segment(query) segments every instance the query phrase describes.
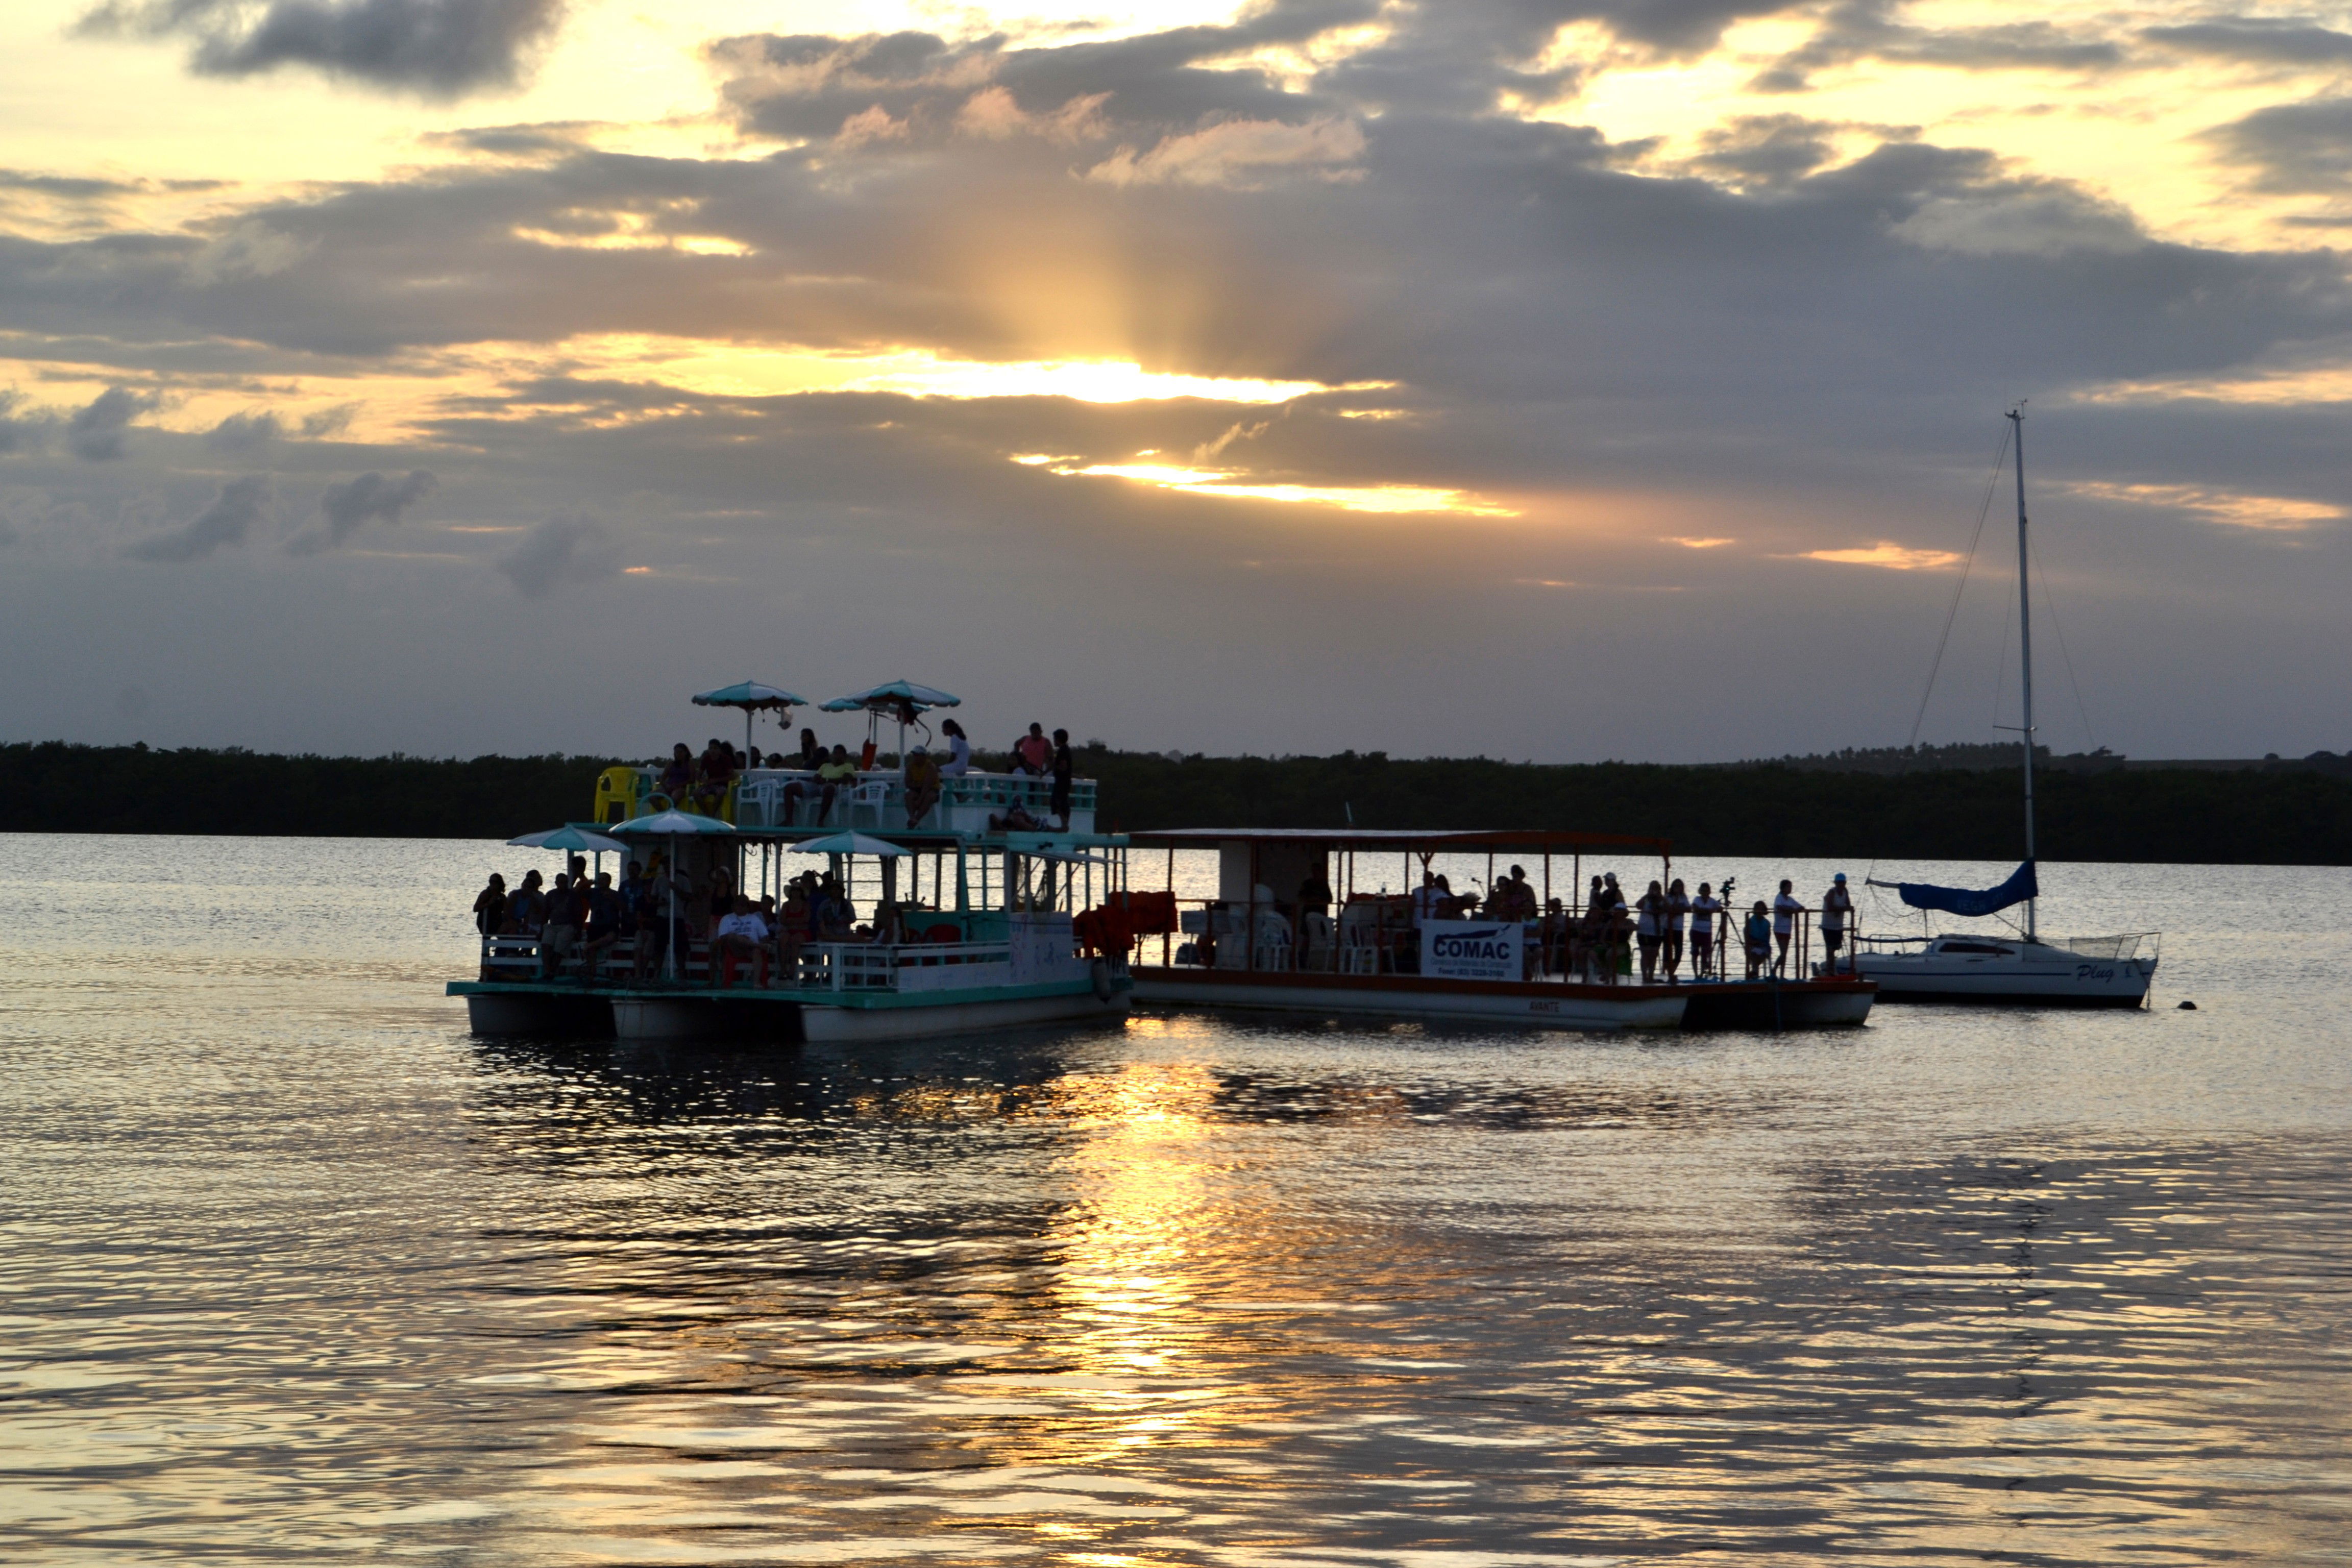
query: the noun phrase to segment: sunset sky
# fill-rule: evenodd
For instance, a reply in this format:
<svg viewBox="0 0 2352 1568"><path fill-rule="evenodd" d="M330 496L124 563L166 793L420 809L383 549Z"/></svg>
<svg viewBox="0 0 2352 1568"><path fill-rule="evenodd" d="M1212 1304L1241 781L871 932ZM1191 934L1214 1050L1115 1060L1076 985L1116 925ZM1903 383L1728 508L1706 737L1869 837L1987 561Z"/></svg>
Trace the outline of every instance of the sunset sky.
<svg viewBox="0 0 2352 1568"><path fill-rule="evenodd" d="M1845 0L1297 0L985 5L738 0L17 0L0 77L0 736L368 752L639 752L727 731L685 695L750 676L823 697L900 676L960 691L983 746L1034 719L1129 748L1697 761L1904 742L2019 397L2047 617L2034 624L2044 741L2159 757L2352 750L2352 9ZM2016 721L2012 501L2000 479L1921 738L1987 742Z"/></svg>

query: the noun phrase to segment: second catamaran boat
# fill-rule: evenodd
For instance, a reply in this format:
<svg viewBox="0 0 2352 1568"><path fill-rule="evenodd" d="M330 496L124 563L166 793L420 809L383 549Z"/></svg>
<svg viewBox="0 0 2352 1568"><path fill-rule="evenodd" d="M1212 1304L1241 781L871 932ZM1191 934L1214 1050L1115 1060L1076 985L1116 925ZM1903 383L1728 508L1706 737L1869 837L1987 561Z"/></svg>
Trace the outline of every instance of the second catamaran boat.
<svg viewBox="0 0 2352 1568"><path fill-rule="evenodd" d="M2022 934L1946 934L1916 938L1860 937L1851 970L1877 983L1880 996L1895 1000L1948 1000L2040 1005L2137 1006L2144 1004L2158 962L2152 931L2046 942L2038 935L2033 771L2035 741L2028 570L2029 553L2022 452L2022 405L2005 416L2011 421L2016 483L2021 674L2025 858L2009 879L1992 889L1967 889L1916 883L1871 881L1871 886L1895 889L1908 907L1969 917L1989 917L2021 903L2025 912Z"/></svg>

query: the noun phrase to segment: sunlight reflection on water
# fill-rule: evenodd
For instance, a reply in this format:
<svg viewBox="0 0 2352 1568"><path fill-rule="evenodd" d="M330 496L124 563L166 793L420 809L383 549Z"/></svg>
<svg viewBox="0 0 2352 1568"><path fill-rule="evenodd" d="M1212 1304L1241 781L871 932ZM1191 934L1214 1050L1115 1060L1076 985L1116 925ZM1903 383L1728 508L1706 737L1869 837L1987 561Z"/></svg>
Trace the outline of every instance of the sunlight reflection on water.
<svg viewBox="0 0 2352 1568"><path fill-rule="evenodd" d="M2193 989L2202 1011L2080 1016L1884 1010L1865 1031L1633 1040L1151 1016L1112 1028L807 1053L478 1042L437 984L462 968L481 846L0 837L0 879L21 914L0 988L5 1247L0 1249L0 1541L10 1562L924 1563L1523 1564L1633 1559L2081 1563L2339 1560L2348 1479L2340 1321L2351 1221L2340 967L2352 953L2343 872L2066 868L2084 916L2147 911L2168 929L2165 1003Z"/></svg>

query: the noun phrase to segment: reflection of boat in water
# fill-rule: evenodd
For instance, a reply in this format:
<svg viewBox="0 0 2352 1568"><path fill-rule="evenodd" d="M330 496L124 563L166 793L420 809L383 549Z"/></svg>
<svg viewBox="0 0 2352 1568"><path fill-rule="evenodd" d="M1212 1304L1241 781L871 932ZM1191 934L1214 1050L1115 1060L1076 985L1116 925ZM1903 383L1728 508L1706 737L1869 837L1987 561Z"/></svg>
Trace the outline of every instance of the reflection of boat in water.
<svg viewBox="0 0 2352 1568"><path fill-rule="evenodd" d="M1972 918L1990 917L2021 903L2026 910L2022 931L2001 935L1958 933L1858 937L1851 968L1878 984L1881 995L1897 1000L1946 1000L2036 1005L2137 1006L2145 1001L2158 963L2158 932L2074 938L2062 944L2042 941L2037 931L2036 909L2039 889L2034 836L2034 729L2028 528L2022 466L2022 405L2010 412L2016 479L2025 859L2003 884L1985 889L1953 889L1930 884L1871 881L1870 886L1895 889L1906 906ZM2151 944L2147 956L2138 955L2143 942Z"/></svg>
<svg viewBox="0 0 2352 1568"><path fill-rule="evenodd" d="M1156 964L1149 941L1131 969L1139 1002L1584 1029L1808 1026L1864 1022L1876 987L1855 976L1639 984L1627 977L1571 978L1570 933L1584 917L1582 860L1586 853L1668 854L1666 840L1537 830L1489 832L1202 828L1132 834L1133 847L1168 850L1166 888L1129 894L1131 900L1160 900L1160 921L1139 933L1159 937ZM1409 895L1369 889L1357 867L1401 868L1405 888L1439 856L1485 856L1490 889L1498 865L1518 856L1529 864L1528 909L1498 918L1414 919ZM1217 853L1217 898L1178 899L1174 855L1179 848ZM1564 899L1551 893L1555 858L1569 861ZM1276 890L1312 887L1328 900L1284 897ZM1807 976L1801 939L1791 952L1794 974Z"/></svg>
<svg viewBox="0 0 2352 1568"><path fill-rule="evenodd" d="M1109 895L1124 868L1124 838L1093 833L1093 783L1074 780L1063 812L1052 816L1046 779L972 772L944 780L911 803L900 771L873 768L870 742L866 762L820 823L796 824L796 800L814 794L809 774L757 769L729 780L717 818L663 809L656 769L613 769L597 784L598 833L645 856L668 894L659 932L561 961L542 978L540 939L529 934L485 937L480 978L449 984L448 994L465 996L476 1033L610 1036L635 1041L723 1037L788 1042L907 1038L1117 1016L1127 1011L1129 985L1123 950L1082 951L1097 897ZM821 855L851 907L873 910L869 925L789 945L769 941L730 952L709 941L689 906L713 888L783 892L788 854ZM658 973L638 973L634 942L646 940L660 959Z"/></svg>

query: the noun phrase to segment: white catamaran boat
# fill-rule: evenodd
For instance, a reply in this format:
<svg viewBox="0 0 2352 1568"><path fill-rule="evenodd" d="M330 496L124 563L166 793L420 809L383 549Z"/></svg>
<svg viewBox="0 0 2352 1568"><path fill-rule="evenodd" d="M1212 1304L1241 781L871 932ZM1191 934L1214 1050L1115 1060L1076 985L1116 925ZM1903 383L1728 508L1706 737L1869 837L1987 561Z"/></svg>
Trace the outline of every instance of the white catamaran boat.
<svg viewBox="0 0 2352 1568"><path fill-rule="evenodd" d="M1945 1000L2052 1005L2137 1006L2144 1005L2158 965L2157 932L2044 941L2037 931L2033 774L2035 740L2028 574L2029 555L2022 454L2022 405L2006 415L2012 426L2016 481L2021 666L2025 858L2015 872L1998 887L1983 889L1953 889L1921 883L1870 882L1871 886L1895 889L1906 906L1970 917L1988 917L2022 902L2026 915L2021 934L1949 933L1910 938L1859 937L1852 963L1853 971L1877 983L1879 996L1891 1000Z"/></svg>
<svg viewBox="0 0 2352 1568"><path fill-rule="evenodd" d="M446 994L466 998L474 1032L673 1040L719 1038L793 1044L900 1039L1122 1016L1131 990L1127 948L1103 945L1100 907L1120 897L1127 838L1094 831L1095 783L1073 777L1063 794L1045 777L968 771L912 785L905 767L872 767L877 723L894 718L903 727L958 698L901 681L826 703L827 710L869 713L868 763L830 790L812 773L783 766L750 770L709 788L720 816L695 815L661 794L659 767L613 767L597 782L595 820L514 840L544 848L645 856L668 894L663 912L643 918L639 933L543 963L538 933L484 934L478 979L449 983ZM772 935L730 955L681 919L681 908L713 888L782 892L793 855L824 858L853 912L863 899L874 923L786 944ZM696 697L697 703L746 708L758 710L788 713L797 695L750 682ZM641 941L662 955L657 968L635 962Z"/></svg>

